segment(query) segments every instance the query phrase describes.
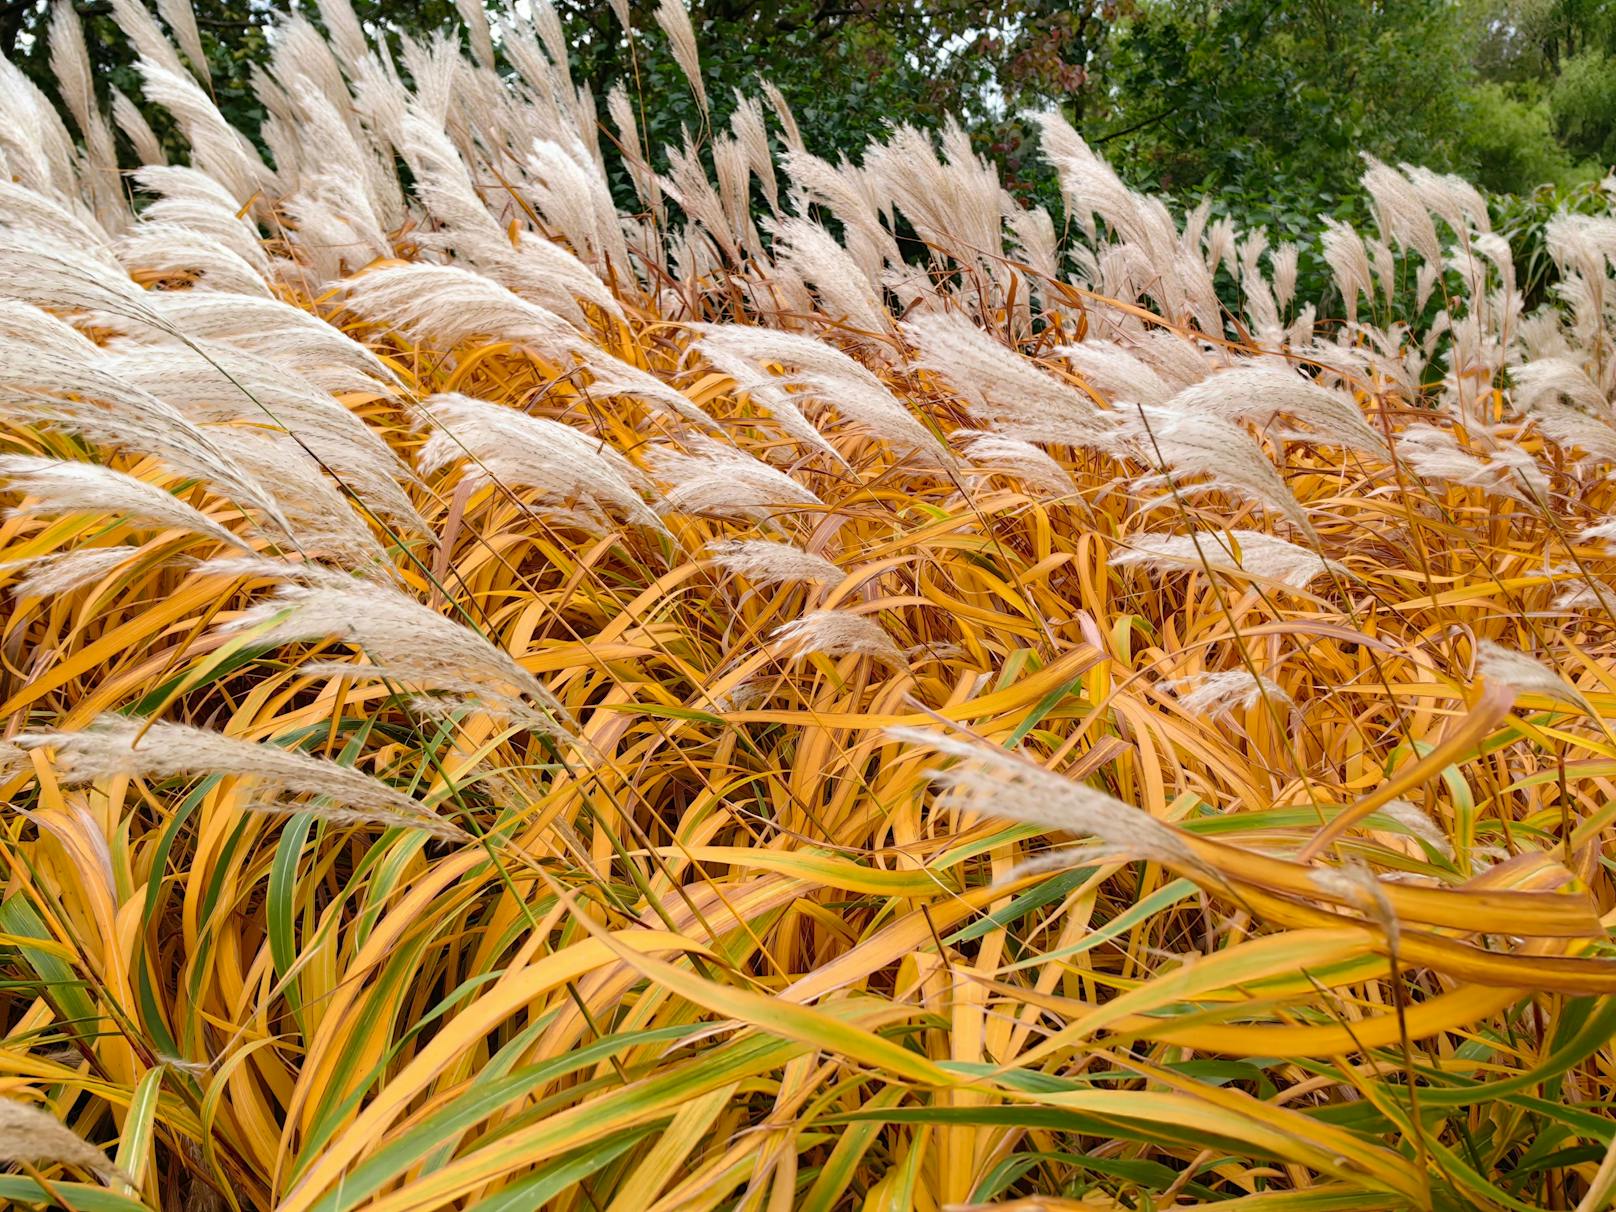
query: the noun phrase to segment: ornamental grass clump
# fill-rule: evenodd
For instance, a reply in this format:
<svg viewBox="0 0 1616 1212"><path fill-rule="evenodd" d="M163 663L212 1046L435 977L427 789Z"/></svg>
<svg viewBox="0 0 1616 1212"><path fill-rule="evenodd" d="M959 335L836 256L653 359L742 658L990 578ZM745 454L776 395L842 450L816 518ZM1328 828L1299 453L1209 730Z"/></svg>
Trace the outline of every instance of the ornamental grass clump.
<svg viewBox="0 0 1616 1212"><path fill-rule="evenodd" d="M816 155L773 85L728 102L702 82L702 27L674 0L644 16L613 0L621 36L667 44L703 119L675 148L651 147L640 78L614 82L598 112L552 6L456 4L462 28L382 46L346 0L282 14L254 83L261 128L234 130L212 98L201 24L183 0L111 8L140 66L136 92L98 95L74 5L58 3L47 35L61 106L0 62L0 792L0 1204L94 1210L772 1209L1601 1209L1614 1188L1616 745L1616 214L1558 216L1542 241L1560 276L1554 297L1530 310L1476 191L1413 165L1366 164L1373 225L1322 219L1308 249L1134 191L1059 114L1035 119L1066 213L1012 197L960 128L895 130L850 161ZM1298 297L1302 254L1322 254L1341 300Z"/></svg>

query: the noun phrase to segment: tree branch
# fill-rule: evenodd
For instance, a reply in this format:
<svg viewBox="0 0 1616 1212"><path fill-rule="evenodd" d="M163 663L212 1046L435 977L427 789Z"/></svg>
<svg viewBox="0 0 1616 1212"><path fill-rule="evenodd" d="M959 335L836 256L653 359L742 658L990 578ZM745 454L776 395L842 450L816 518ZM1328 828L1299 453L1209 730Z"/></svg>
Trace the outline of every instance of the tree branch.
<svg viewBox="0 0 1616 1212"><path fill-rule="evenodd" d="M1117 131L1089 140L1090 146L1097 146L1146 128L1157 123L1183 108L1186 103L1181 101L1149 117Z"/></svg>

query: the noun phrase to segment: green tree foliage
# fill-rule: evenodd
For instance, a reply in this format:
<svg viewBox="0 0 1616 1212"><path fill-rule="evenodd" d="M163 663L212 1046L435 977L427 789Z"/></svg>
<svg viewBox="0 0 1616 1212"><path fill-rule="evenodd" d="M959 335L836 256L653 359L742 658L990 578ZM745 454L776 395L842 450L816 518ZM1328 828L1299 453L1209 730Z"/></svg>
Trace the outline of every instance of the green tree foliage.
<svg viewBox="0 0 1616 1212"><path fill-rule="evenodd" d="M1550 110L1545 100L1523 97L1518 89L1497 81L1482 81L1470 92L1466 105L1463 149L1466 162L1460 165L1479 186L1496 193L1524 192L1541 183L1562 180L1573 170L1571 157L1555 138Z"/></svg>
<svg viewBox="0 0 1616 1212"><path fill-rule="evenodd" d="M1609 0L1481 0L1472 10L1479 24L1481 39L1475 63L1485 78L1520 83L1535 83L1556 78L1564 62L1587 50L1616 50L1616 4Z"/></svg>
<svg viewBox="0 0 1616 1212"><path fill-rule="evenodd" d="M700 112L653 16L654 0L631 0L631 35L602 0L554 0L573 38L573 73L602 100L613 85L628 87L653 157L689 133L700 142L727 118L735 89L753 92L764 77L788 99L811 146L823 153L854 152L896 122L935 128L954 113L1001 164L1010 187L1055 203L1053 183L1018 116L1024 108L1058 105L1131 182L1191 200L1203 196L1281 239L1310 229L1320 211L1353 217L1362 153L1463 172L1493 191L1527 193L1544 181L1569 187L1616 160L1616 0L774 0L690 0L712 112ZM269 0L193 0L217 100L230 121L252 130L258 117L251 72L268 54L275 7ZM0 0L0 49L48 88L48 0ZM86 27L100 85L139 96L139 78L106 0L74 0ZM353 0L363 22L398 39L458 28L454 0ZM317 21L315 0L285 0ZM490 12L503 12L507 0L488 0Z"/></svg>
<svg viewBox="0 0 1616 1212"><path fill-rule="evenodd" d="M1549 107L1557 134L1573 154L1607 164L1616 162L1616 57L1591 46L1566 61L1549 94Z"/></svg>
<svg viewBox="0 0 1616 1212"><path fill-rule="evenodd" d="M1481 0L1472 10L1479 36L1473 63L1483 82L1474 89L1473 117L1468 129L1474 175L1491 189L1525 193L1542 182L1572 183L1616 162L1616 0Z"/></svg>
<svg viewBox="0 0 1616 1212"><path fill-rule="evenodd" d="M1092 108L1111 117L1115 132L1098 136L1114 144L1113 156L1170 189L1215 189L1237 183L1277 182L1335 193L1349 186L1361 170L1358 153L1450 163L1466 64L1462 27L1449 0L1190 0L1146 0L1119 30L1110 56L1105 102Z"/></svg>

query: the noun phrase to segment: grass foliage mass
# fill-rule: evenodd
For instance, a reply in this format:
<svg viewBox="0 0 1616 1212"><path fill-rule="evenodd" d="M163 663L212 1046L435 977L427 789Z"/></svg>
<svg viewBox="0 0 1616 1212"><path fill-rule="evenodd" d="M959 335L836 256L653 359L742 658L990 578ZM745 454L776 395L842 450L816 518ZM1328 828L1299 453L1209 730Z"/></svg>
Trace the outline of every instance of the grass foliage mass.
<svg viewBox="0 0 1616 1212"><path fill-rule="evenodd" d="M70 1209L485 1210L1329 1209L1607 1209L1616 1186L1616 882L1616 412L1616 221L1609 189L1529 235L1557 285L1527 307L1511 245L1468 184L1410 166L1365 165L1374 228L1325 223L1306 252L1327 262L1344 309L1296 296L1300 247L1132 192L1058 114L1038 116L1039 153L1061 182L1061 216L1017 203L961 131L894 130L853 164L818 158L766 87L652 162L634 83L597 99L570 80L565 31L542 2L383 52L341 0L284 18L258 85L267 157L213 107L181 2L111 5L141 61L142 98L98 97L71 5L49 28L63 109L0 64L0 736L0 1203ZM677 0L655 15L703 114L699 41ZM168 165L141 108L165 111L190 153ZM146 166L120 172L120 139Z"/></svg>

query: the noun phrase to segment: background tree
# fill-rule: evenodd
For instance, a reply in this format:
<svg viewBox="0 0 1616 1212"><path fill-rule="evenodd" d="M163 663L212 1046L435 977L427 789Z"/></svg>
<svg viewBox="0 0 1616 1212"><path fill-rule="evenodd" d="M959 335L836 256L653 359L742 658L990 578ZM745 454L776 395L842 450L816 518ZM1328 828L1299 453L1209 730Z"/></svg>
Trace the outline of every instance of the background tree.
<svg viewBox="0 0 1616 1212"><path fill-rule="evenodd" d="M1311 228L1320 210L1349 216L1357 205L1361 152L1466 173L1494 192L1528 194L1544 181L1567 187L1596 178L1616 157L1616 0L919 0L693 0L691 9L716 124L725 121L735 90L753 91L763 75L787 97L810 144L823 154L852 153L895 122L934 127L954 113L1000 164L1011 187L1055 204L1053 185L1018 116L1025 108L1058 105L1131 182L1191 200L1203 196L1282 237ZM630 36L607 5L594 0L555 0L573 41L573 72L600 96L621 81L636 99L653 156L688 132L702 140L703 119L654 19L652 0L633 0ZM319 19L310 0L195 0L194 7L219 106L232 121L252 130L259 116L250 74L268 52L276 8L290 5ZM45 38L49 0L0 0L0 49L50 90ZM139 97L139 81L107 0L78 0L101 85ZM457 26L454 0L353 0L358 15L374 30L419 35Z"/></svg>

